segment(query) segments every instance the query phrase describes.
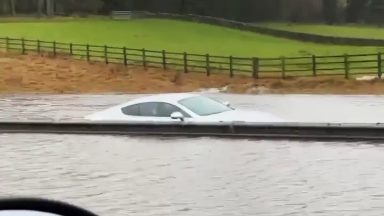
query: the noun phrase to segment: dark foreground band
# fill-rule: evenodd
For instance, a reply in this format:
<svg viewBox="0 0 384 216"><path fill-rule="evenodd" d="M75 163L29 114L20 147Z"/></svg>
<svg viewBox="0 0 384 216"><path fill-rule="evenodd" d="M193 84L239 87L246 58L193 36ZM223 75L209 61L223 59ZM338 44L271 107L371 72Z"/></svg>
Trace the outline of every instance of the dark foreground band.
<svg viewBox="0 0 384 216"><path fill-rule="evenodd" d="M315 123L223 123L215 124L209 123L205 124L201 123L200 124L183 122L173 123L155 123L151 122L143 123L101 122L93 123L59 122L0 122L0 133L29 133L52 134L78 134L101 135L131 135L140 136L144 135L163 136L202 137L206 136L232 138L278 139L285 139L321 140L330 141L342 140L349 141L384 141L384 124L337 124Z"/></svg>

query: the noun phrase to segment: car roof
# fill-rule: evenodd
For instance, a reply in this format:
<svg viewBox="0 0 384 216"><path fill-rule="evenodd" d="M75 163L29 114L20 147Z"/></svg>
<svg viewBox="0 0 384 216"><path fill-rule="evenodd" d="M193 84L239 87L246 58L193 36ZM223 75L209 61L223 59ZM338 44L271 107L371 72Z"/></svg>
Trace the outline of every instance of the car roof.
<svg viewBox="0 0 384 216"><path fill-rule="evenodd" d="M138 103L153 102L162 102L174 104L183 99L190 98L190 97L201 96L197 94L187 93L169 93L165 94L157 94L149 96L139 97L141 98L134 99L122 105L129 105Z"/></svg>

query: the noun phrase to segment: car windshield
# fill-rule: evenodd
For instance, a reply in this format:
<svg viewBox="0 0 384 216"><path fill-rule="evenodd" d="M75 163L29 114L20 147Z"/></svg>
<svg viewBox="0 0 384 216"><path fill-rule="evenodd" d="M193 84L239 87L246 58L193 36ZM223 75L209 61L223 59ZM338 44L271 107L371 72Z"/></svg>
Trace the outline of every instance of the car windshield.
<svg viewBox="0 0 384 216"><path fill-rule="evenodd" d="M181 100L178 102L182 105L196 114L201 116L205 116L226 112L232 110L231 108L217 101L210 98L199 96L194 96L196 97L192 97Z"/></svg>

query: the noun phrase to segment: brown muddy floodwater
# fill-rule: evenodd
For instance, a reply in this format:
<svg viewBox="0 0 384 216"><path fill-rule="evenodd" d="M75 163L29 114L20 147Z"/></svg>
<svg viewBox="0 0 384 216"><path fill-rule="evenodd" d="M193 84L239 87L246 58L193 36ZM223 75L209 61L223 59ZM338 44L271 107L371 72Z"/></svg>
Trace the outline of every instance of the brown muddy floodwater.
<svg viewBox="0 0 384 216"><path fill-rule="evenodd" d="M101 215L132 216L161 215L201 216L244 215L363 215L367 216L384 214L384 146L379 143L337 143L249 140L231 140L212 138L151 138L120 136L106 136L26 134L0 134L0 190L2 196L14 195L48 197L65 201L85 207ZM287 119L297 121L322 122L384 122L384 96L339 96L273 95L253 96L213 94L219 99L231 101L235 107L268 111ZM0 98L0 120L48 120L77 121L89 113L120 103L137 96L117 95L7 95Z"/></svg>

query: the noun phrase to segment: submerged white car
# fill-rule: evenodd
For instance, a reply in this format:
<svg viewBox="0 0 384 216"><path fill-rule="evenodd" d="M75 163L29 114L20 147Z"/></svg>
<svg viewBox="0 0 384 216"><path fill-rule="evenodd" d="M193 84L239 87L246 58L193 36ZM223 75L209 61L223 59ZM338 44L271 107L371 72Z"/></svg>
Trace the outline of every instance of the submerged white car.
<svg viewBox="0 0 384 216"><path fill-rule="evenodd" d="M223 103L209 97L194 94L184 93L173 93L171 94L160 94L132 100L128 102L90 115L85 117L87 120L96 121L103 121L152 122L176 122L180 121L209 123L214 122L283 122L285 121L269 113L254 111L238 110L233 108L227 103Z"/></svg>

